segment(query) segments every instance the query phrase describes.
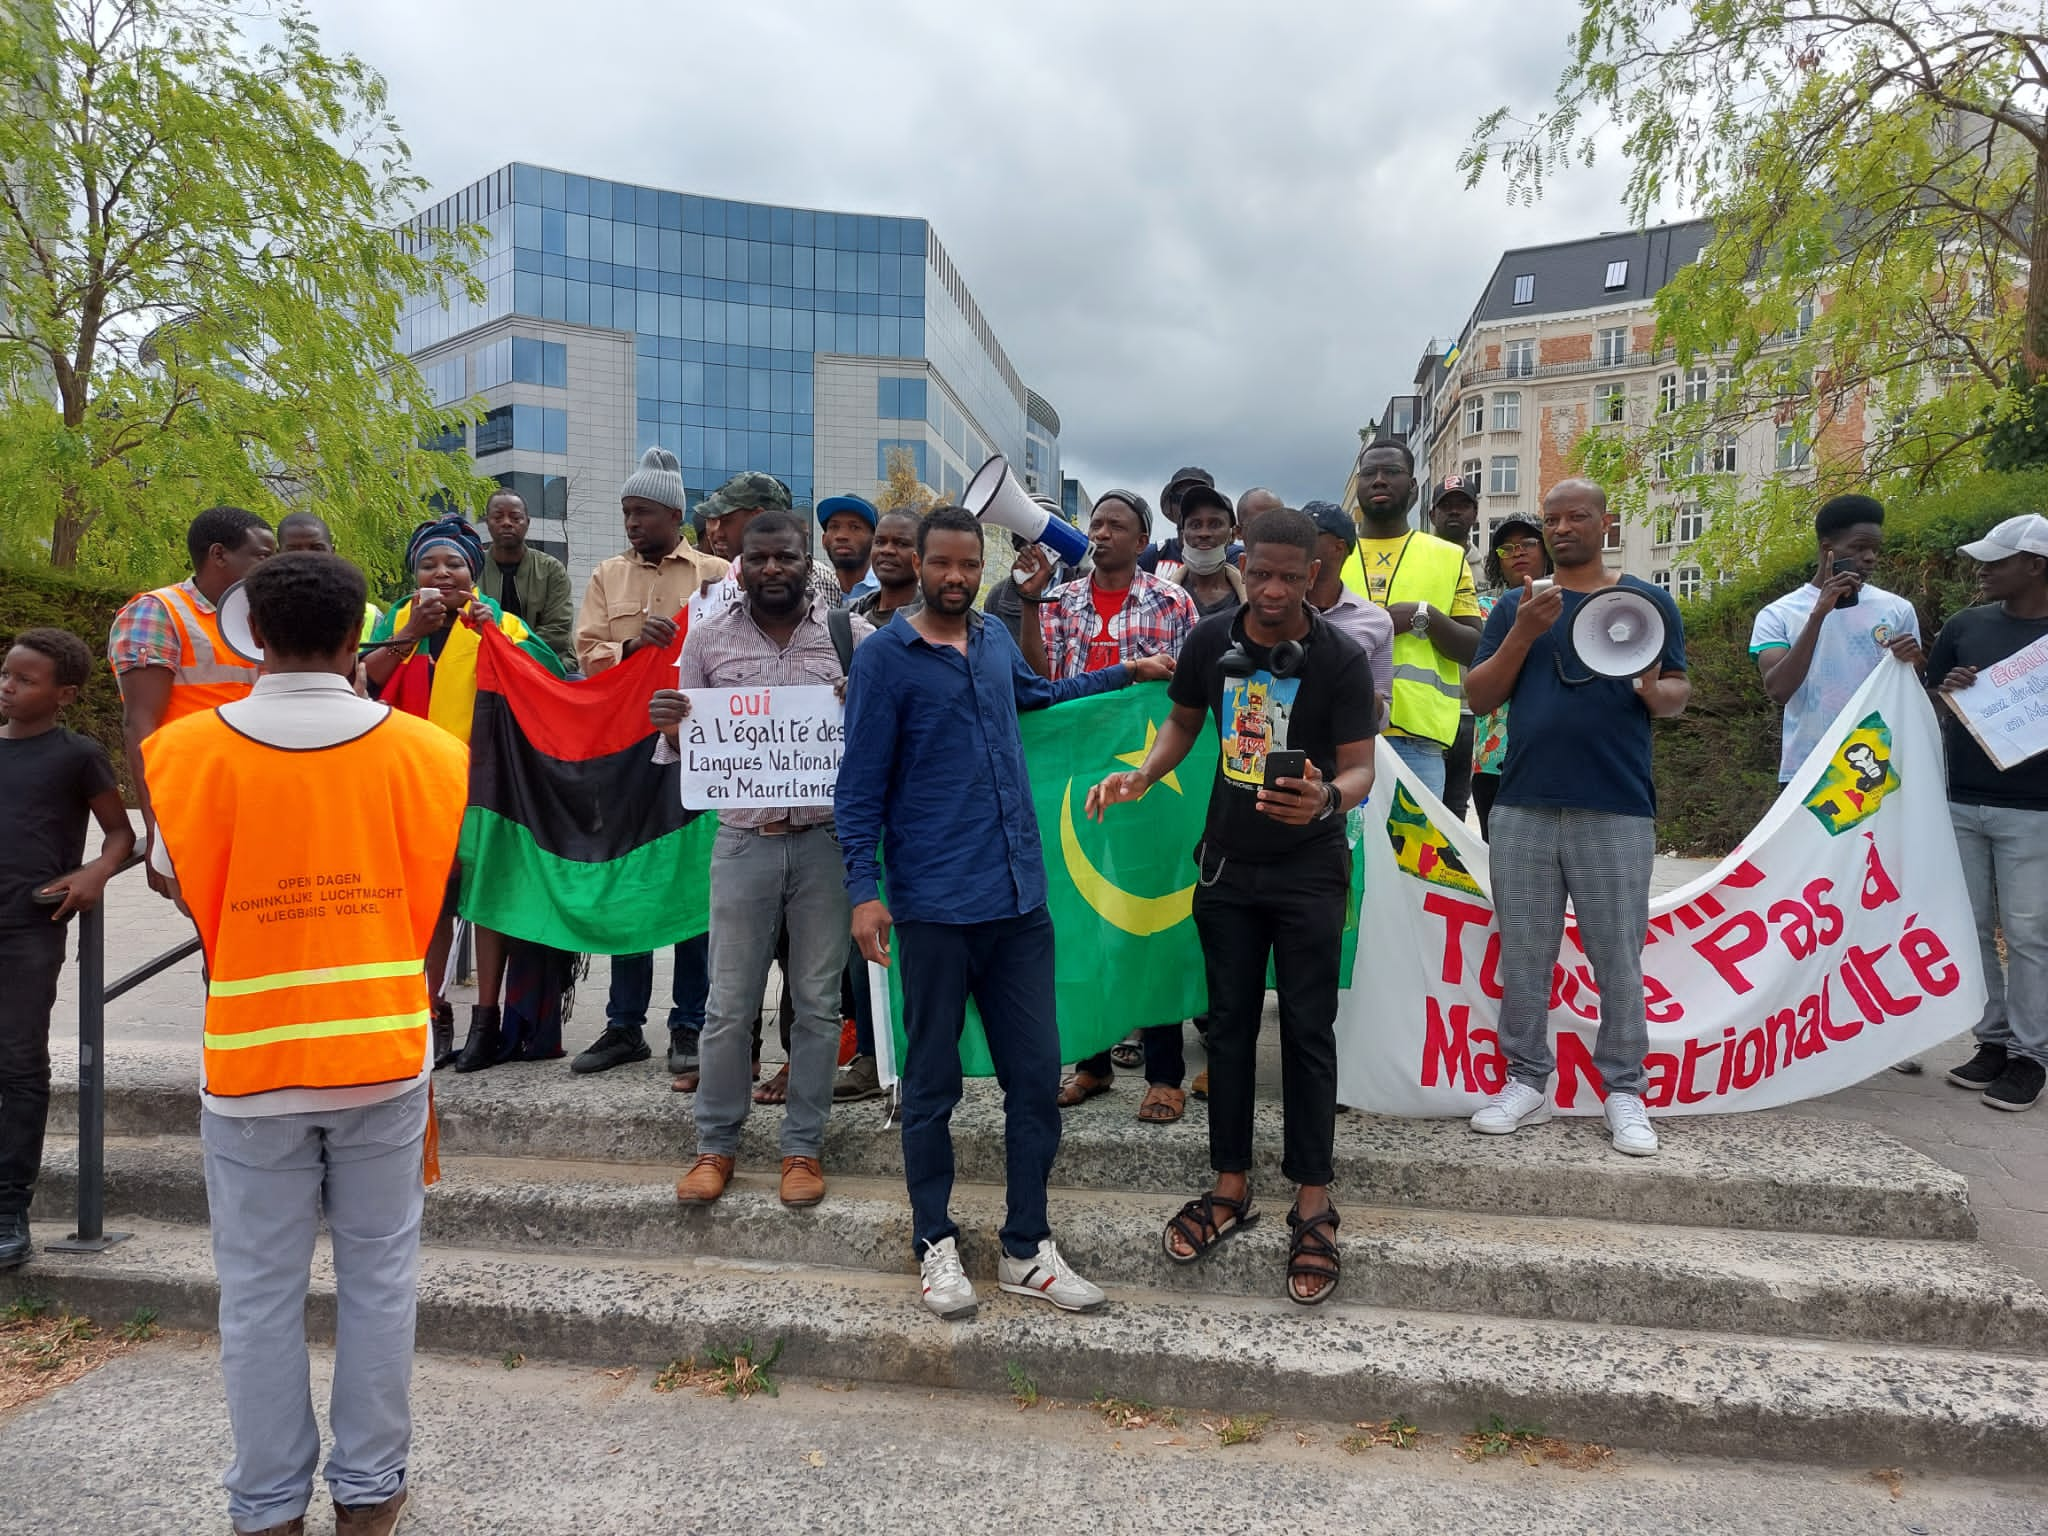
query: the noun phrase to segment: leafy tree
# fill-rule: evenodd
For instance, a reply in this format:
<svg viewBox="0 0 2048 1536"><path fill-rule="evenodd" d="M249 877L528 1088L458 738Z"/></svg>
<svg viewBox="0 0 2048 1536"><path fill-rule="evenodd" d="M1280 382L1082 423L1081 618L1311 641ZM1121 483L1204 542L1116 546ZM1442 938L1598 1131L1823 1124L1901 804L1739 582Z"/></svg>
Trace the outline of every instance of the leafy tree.
<svg viewBox="0 0 2048 1536"><path fill-rule="evenodd" d="M256 44L240 30L251 6L226 0L10 0L0 11L0 552L148 580L176 567L191 513L223 501L279 516L290 505L322 514L346 551L370 568L393 567L398 533L436 492L461 506L480 501L481 482L465 457L423 448L469 417L469 407L440 411L394 342L406 294L482 293L463 261L479 248L471 232L395 229L426 185L412 174L379 77L356 58L328 56L296 0L255 9L275 40Z"/></svg>
<svg viewBox="0 0 2048 1536"><path fill-rule="evenodd" d="M2029 396L2004 388L2017 365L2048 372L2048 180L2037 173L2048 150L2048 43L2037 8L2012 0L1585 0L1553 106L1529 122L1496 110L1480 121L1462 160L1471 183L1498 167L1513 197L1531 200L1559 168L1592 160L1615 135L1630 166L1627 209L1641 223L1667 207L1692 207L1715 223L1707 249L1656 296L1660 337L1682 382L1675 399L1579 446L1581 464L1619 490L1623 511L1651 513L1652 488L1716 511L1707 553L1731 564L1749 558L1807 515L1816 497L1853 484L1896 490L1940 486L1973 469L1994 426L2029 410ZM1770 474L1746 489L1714 466L1722 438L1760 421L1785 430L1790 459L1810 444L1813 473Z"/></svg>
<svg viewBox="0 0 2048 1536"><path fill-rule="evenodd" d="M937 493L918 480L915 459L908 449L898 447L887 450L885 462L887 473L883 489L877 504L879 512L903 510L921 516L938 502Z"/></svg>

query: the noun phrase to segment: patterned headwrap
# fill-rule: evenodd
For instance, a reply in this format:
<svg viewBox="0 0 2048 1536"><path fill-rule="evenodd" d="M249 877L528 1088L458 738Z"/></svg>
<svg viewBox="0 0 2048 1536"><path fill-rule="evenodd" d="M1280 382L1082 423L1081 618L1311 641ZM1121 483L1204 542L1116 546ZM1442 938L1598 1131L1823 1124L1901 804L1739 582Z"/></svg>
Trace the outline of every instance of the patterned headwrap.
<svg viewBox="0 0 2048 1536"><path fill-rule="evenodd" d="M428 552L438 548L452 549L460 555L467 565L473 581L480 575L483 563L483 548L481 540L471 525L463 518L453 515L422 525L415 529L408 542L406 550L407 570L416 572L420 562Z"/></svg>

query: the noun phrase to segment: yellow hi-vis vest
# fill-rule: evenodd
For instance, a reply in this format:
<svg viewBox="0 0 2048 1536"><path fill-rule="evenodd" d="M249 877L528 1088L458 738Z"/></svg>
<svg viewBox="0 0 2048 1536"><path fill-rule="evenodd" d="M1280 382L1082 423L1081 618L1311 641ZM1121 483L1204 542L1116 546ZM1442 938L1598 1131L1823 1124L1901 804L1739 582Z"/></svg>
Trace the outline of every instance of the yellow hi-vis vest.
<svg viewBox="0 0 2048 1536"><path fill-rule="evenodd" d="M1459 664L1405 626L1397 626L1392 651L1392 696L1390 722L1393 730L1449 746L1456 738L1464 698ZM1464 552L1449 541L1416 532L1409 537L1397 563L1382 607L1404 602L1427 602L1435 611L1434 623L1452 623L1448 616L1466 566ZM1360 550L1355 547L1342 572L1345 585L1369 601L1373 601Z"/></svg>
<svg viewBox="0 0 2048 1536"><path fill-rule="evenodd" d="M467 794L467 753L462 744L428 722L394 711L362 736L321 750L285 750L243 737L214 709L164 726L144 741L143 756L157 822L205 951L209 981L203 1040L204 1084L214 1097L240 1097L283 1089L355 1087L409 1080L422 1070L429 1018L424 959L452 868Z"/></svg>

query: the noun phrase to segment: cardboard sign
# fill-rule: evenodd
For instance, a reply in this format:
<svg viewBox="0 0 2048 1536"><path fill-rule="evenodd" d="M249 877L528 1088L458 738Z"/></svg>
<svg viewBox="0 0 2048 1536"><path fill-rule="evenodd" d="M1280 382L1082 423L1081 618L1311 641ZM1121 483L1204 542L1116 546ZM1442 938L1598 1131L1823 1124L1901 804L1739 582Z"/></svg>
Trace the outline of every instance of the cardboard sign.
<svg viewBox="0 0 2048 1536"><path fill-rule="evenodd" d="M691 810L832 805L844 743L843 708L832 685L803 686L683 690L691 708L679 731L682 803Z"/></svg>
<svg viewBox="0 0 2048 1536"><path fill-rule="evenodd" d="M1960 692L1940 695L2001 772L2048 750L2048 637L1979 672L1974 685Z"/></svg>

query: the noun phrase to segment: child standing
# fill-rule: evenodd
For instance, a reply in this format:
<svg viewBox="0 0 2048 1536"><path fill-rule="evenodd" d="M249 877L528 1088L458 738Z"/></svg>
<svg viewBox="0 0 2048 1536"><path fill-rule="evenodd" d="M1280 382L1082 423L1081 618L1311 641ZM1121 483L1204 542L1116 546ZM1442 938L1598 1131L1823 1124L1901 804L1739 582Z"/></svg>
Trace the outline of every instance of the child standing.
<svg viewBox="0 0 2048 1536"><path fill-rule="evenodd" d="M67 631L43 627L19 633L0 665L0 804L8 807L8 836L0 842L0 1029L0 1271L24 1264L31 1251L27 1214L41 1160L50 1089L49 1029L70 915L95 906L107 881L134 850L135 841L107 754L93 739L57 726L59 712L75 701L91 670L91 656L82 640ZM99 857L81 868L89 812L104 833Z"/></svg>

